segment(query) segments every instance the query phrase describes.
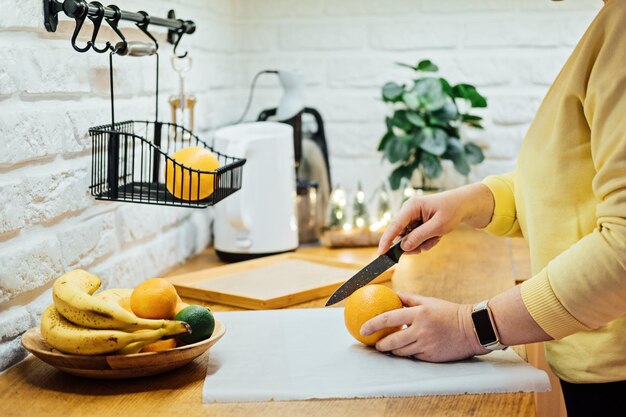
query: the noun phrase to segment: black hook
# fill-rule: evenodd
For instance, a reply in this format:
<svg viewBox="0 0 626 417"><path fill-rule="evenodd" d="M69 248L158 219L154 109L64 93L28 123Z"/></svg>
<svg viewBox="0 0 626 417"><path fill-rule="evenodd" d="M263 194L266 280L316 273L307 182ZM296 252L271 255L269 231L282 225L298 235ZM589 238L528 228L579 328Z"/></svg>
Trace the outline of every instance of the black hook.
<svg viewBox="0 0 626 417"><path fill-rule="evenodd" d="M97 15L93 16L88 15L88 17L92 22L94 26L93 34L91 40L92 49L99 53L104 53L111 49L112 49L111 43L107 41L104 48L100 49L96 46L96 39L101 26L101 24L105 14L105 10L103 5L96 1L90 3L98 8Z"/></svg>
<svg viewBox="0 0 626 417"><path fill-rule="evenodd" d="M185 58L188 54L188 52L186 52L182 55L177 55L176 52L178 46L182 38L186 31L186 22L181 19L177 19L181 24L181 28L177 29L175 33L178 37L175 42L173 50L173 54L178 58Z"/></svg>
<svg viewBox="0 0 626 417"><path fill-rule="evenodd" d="M124 36L118 27L118 23L121 18L121 12L118 6L113 5L109 5L108 8L113 9L114 13L114 17L105 17L106 21L122 40L122 45L117 44L113 49L112 47L112 53L119 49L127 48L127 42Z"/></svg>
<svg viewBox="0 0 626 417"><path fill-rule="evenodd" d="M135 25L147 36L154 42L157 52L159 45L157 40L147 29L147 28L150 23L150 17L147 12L143 11L136 12L144 16L143 22L139 22Z"/></svg>
<svg viewBox="0 0 626 417"><path fill-rule="evenodd" d="M71 40L71 44L76 51L83 53L88 51L92 46L92 42L88 40L85 47L81 48L76 45L76 41L82 27L88 15L88 8L86 2L83 1L74 3L76 4L71 8L76 24Z"/></svg>

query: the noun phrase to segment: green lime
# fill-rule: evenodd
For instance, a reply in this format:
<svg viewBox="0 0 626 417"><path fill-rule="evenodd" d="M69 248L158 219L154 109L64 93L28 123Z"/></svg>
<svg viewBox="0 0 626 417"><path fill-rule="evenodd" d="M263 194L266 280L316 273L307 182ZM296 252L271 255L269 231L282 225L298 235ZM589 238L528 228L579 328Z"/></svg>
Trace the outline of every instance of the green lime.
<svg viewBox="0 0 626 417"><path fill-rule="evenodd" d="M191 333L179 336L178 338L184 342L190 344L198 342L209 338L213 333L215 326L215 321L213 315L209 309L205 307L197 305L191 305L181 310L175 317L175 320L187 322L191 328Z"/></svg>

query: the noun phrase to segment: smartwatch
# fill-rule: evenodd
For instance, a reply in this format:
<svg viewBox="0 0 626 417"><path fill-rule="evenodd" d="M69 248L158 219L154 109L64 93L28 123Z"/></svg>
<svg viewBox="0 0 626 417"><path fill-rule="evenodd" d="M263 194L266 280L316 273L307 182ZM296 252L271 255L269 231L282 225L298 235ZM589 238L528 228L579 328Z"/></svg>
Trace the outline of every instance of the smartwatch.
<svg viewBox="0 0 626 417"><path fill-rule="evenodd" d="M480 344L480 345L489 350L503 350L508 347L500 343L499 336L493 318L492 314L488 306L488 300L484 300L473 307L472 314L472 318L474 330Z"/></svg>

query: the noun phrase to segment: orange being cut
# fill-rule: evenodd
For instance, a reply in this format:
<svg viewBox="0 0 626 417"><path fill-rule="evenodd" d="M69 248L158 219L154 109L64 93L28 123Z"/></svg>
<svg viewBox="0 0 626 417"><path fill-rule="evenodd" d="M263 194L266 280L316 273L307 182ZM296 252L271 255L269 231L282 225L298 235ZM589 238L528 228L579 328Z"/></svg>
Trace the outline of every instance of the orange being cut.
<svg viewBox="0 0 626 417"><path fill-rule="evenodd" d="M375 345L378 340L396 331L401 329L401 327L386 328L367 336L362 336L360 333L361 326L367 321L376 316L385 312L402 308L403 306L402 302L396 293L391 289L383 285L373 284L375 285L368 285L357 290L347 298L344 310L344 319L346 327L350 334L360 342L366 345L371 346Z"/></svg>
<svg viewBox="0 0 626 417"><path fill-rule="evenodd" d="M214 190L214 174L205 172L216 170L220 165L217 155L205 148L194 146L181 149L170 156L176 163L169 159L167 161L165 173L166 179L166 189L178 199L189 201L195 201L202 200L210 196Z"/></svg>

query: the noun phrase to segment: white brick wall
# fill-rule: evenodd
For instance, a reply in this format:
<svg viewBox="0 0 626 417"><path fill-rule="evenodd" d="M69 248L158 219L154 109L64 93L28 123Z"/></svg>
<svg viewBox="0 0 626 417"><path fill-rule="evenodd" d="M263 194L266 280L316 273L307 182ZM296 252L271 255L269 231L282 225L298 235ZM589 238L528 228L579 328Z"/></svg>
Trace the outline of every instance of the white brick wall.
<svg viewBox="0 0 626 417"><path fill-rule="evenodd" d="M491 101L485 113L487 130L467 132L467 137L485 146L487 160L473 171L472 179L511 169L522 138L546 90L601 3L597 0L572 0L556 3L546 0L274 0L156 0L122 0L116 4L127 10L145 10L162 17L173 7L180 18L196 20L198 32L182 41L180 50L191 49L195 69L188 75L187 88L197 95L197 132L208 136L211 129L239 117L252 78L257 71L269 68L300 70L306 77L306 105L317 108L326 120L333 179L346 187L354 187L359 179L370 193L391 170L376 151L387 109L379 99L381 86L388 80L406 80L410 74L392 63L433 59L452 82L474 83ZM0 365L0 371L24 357L18 335L38 322L38 317L50 300L50 284L60 273L74 267L87 268L102 277L105 286L133 286L145 278L159 274L208 245L213 210L193 210L95 202L88 194L91 143L87 133L88 127L109 122L108 63L105 55L75 53L69 43L73 23L63 16L57 34L47 34L42 27L41 0L0 0L0 133ZM153 60L116 60L117 112L125 118L152 118L154 85ZM248 119L255 118L261 109L276 106L281 94L276 80L269 76L261 78ZM161 95L163 99L177 89L177 81L168 63L170 45L161 44ZM449 172L444 181L449 187L465 181ZM160 106L162 118L168 117L165 99ZM142 34L129 30L129 34L138 38Z"/></svg>
<svg viewBox="0 0 626 417"><path fill-rule="evenodd" d="M273 0L237 0L235 9L241 26L263 27L263 36L267 38L268 26L274 28L274 42L253 53L239 53L246 67L240 92L242 96L255 72L269 67L297 70L303 73L309 83L306 89L307 105L318 109L326 121L333 179L344 187L355 188L357 179L362 181L366 192L371 192L391 168L382 163L376 148L384 127L386 108L380 101L380 88L387 80L407 80L411 73L394 65L397 61L412 63L428 58L440 65L441 73L453 83L464 82L474 84L488 97L490 106L485 112L487 131L467 134L484 146L487 160L471 173L472 180L512 168L523 136L542 98L579 38L602 5L601 0L569 0L559 3L548 0L395 0L386 2L373 0L301 1ZM255 117L261 109L275 106L279 97L277 84L268 76L259 86L249 118ZM451 172L441 183L449 187L463 184L466 180Z"/></svg>
<svg viewBox="0 0 626 417"><path fill-rule="evenodd" d="M51 302L50 285L62 272L75 268L84 268L100 275L104 286L132 286L149 277L157 275L206 247L210 239L211 210L196 210L101 202L92 199L88 190L91 158L90 126L110 123L108 71L108 56L93 53L79 54L70 45L72 22L62 15L57 33L49 34L43 29L42 0L0 1L0 108L0 301L0 371L25 357L19 341L20 334L36 324L43 309ZM195 20L199 31L181 42L181 50L191 47L195 64L186 87L202 98L198 106L197 123L205 133L212 126L234 118L240 108L224 109L217 115L208 111L222 103L214 92L231 90L239 81L233 56L239 41L230 0L212 0L209 4L192 0L164 1L133 0L114 3L127 10L146 10L155 15L166 16L168 8L175 8L179 18ZM115 69L118 118L152 118L154 109L154 59L117 58ZM177 89L178 81L169 65L171 46L161 42L161 119L170 119L165 99ZM129 24L123 23L123 31L134 37L142 36ZM253 40L255 28L247 26L240 30ZM264 40L256 41L262 49Z"/></svg>

